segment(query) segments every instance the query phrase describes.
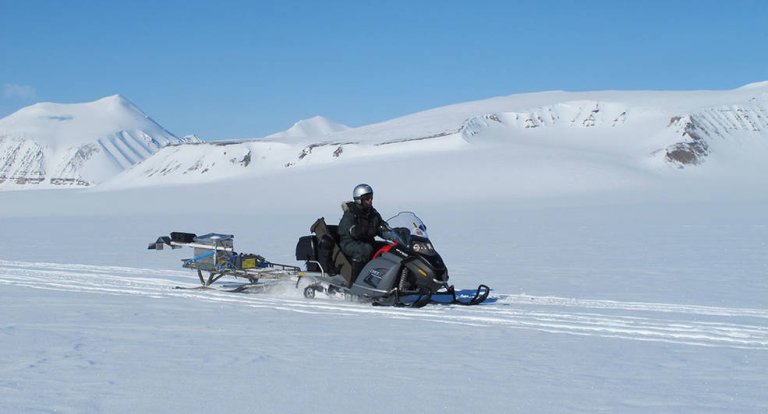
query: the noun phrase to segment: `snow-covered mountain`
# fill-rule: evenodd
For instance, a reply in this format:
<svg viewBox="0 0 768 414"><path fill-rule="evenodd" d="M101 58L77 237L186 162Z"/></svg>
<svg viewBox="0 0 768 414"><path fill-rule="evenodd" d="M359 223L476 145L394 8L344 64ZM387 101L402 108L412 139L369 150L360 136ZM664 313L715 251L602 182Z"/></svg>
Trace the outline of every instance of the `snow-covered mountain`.
<svg viewBox="0 0 768 414"><path fill-rule="evenodd" d="M77 187L97 184L146 159L166 145L198 140L194 138L179 139L154 121L128 100L120 95L114 95L89 103L73 104L40 103L22 109L0 120L0 188L25 188Z"/></svg>
<svg viewBox="0 0 768 414"><path fill-rule="evenodd" d="M576 157L586 154L601 158L603 163L620 164L627 168L660 171L696 166L706 162L715 145L723 148L737 147L747 141L768 142L768 83L763 82L728 91L651 91L549 92L514 95L452 105L410 115L384 122L355 128L340 127L321 117L299 122L288 130L259 140L215 142L198 145L171 146L119 176L114 184L120 186L144 185L148 183L176 183L210 181L235 176L256 174L311 165L342 165L347 162L417 154L426 156L450 152L457 154L470 151L478 156L480 163L512 164L531 161L538 153L543 161L549 153L566 151ZM527 151L535 147L537 152Z"/></svg>
<svg viewBox="0 0 768 414"><path fill-rule="evenodd" d="M193 138L191 143L182 144L138 110L129 113L152 125L140 127L116 127L87 135L100 137L93 142L67 146L73 154L62 158L78 160L103 149L102 163L114 166L110 173L115 175L103 188L120 188L160 184L191 184L240 177L255 177L308 167L336 168L371 163L382 165L417 155L423 167L433 171L432 180L436 182L472 176L466 183L471 185L483 178L479 174L490 173L496 176L525 175L554 182L569 171L589 174L579 180L594 182L594 177L616 177L615 171L645 174L673 174L680 169L702 167L715 160L747 154L755 160L763 159L758 154L768 154L768 82L759 82L729 91L646 91L548 92L513 95L451 105L409 115L376 124L350 128L319 116L298 122L288 130L257 139L205 142ZM3 120L0 126L0 138L20 113L36 111L45 113L35 118L28 115L26 125L38 126L30 118L47 127L47 136L64 135L56 126L66 126L72 111L43 111L54 104L41 104L26 109ZM32 153L17 170L29 171L27 181L34 182L42 163L35 158L39 144L5 137L0 142L4 146L0 160L21 159L16 152ZM122 98L113 97L82 106L115 106L136 109ZM123 148L133 141L157 143L144 152ZM46 166L53 176L71 177ZM8 142L14 143L19 149L8 149ZM52 137L46 145L53 146L55 141ZM737 159L731 165L745 164Z"/></svg>
<svg viewBox="0 0 768 414"><path fill-rule="evenodd" d="M335 122L321 116L314 116L314 117L296 122L292 127L285 131L280 132L267 136L266 139L289 138L315 138L324 136L332 133L350 129L348 126Z"/></svg>

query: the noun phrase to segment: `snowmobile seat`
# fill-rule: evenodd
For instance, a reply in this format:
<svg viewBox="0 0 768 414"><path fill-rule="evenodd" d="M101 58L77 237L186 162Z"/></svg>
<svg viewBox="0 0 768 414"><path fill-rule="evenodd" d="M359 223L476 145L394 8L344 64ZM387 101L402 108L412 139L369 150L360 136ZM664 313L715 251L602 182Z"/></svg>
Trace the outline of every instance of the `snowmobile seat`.
<svg viewBox="0 0 768 414"><path fill-rule="evenodd" d="M317 258L324 270L330 275L340 274L345 280L349 288L357 275L353 275L353 268L351 260L345 256L340 247L340 238L338 232L338 226L334 225L327 225L323 217L321 217L312 225L310 229L317 237Z"/></svg>

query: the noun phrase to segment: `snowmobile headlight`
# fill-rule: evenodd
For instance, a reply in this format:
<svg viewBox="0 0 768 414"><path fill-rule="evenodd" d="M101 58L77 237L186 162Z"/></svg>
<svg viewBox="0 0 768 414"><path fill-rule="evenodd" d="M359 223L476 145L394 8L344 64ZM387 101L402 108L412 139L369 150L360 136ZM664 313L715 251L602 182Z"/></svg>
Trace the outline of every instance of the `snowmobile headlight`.
<svg viewBox="0 0 768 414"><path fill-rule="evenodd" d="M420 253L429 254L433 252L433 247L431 243L425 242L413 242L412 244L412 248L415 252Z"/></svg>

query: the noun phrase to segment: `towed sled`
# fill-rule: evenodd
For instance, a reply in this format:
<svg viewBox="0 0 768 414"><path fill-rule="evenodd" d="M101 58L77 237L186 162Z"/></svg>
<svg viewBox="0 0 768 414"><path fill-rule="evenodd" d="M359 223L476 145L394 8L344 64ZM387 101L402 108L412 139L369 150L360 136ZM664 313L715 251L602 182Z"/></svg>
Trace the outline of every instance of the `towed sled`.
<svg viewBox="0 0 768 414"><path fill-rule="evenodd" d="M260 255L235 253L233 243L234 235L211 233L201 236L190 233L175 232L149 244L149 249L161 250L166 246L176 249L186 247L194 248L194 257L182 260L182 267L196 270L201 285L196 288L209 288L225 275L249 281L229 291L238 292L258 290L275 283L290 281L299 289L303 285L304 297L313 298L319 293L352 301L368 302L380 306L398 306L421 307L431 303L471 305L482 303L490 293L489 286L481 285L474 291L458 291L448 283L448 270L429 239L424 223L413 212L402 212L387 221L392 240L379 242L379 248L372 260L363 265L349 260L339 246L338 226L326 224L322 217L311 226L311 235L301 237L296 246L296 259L305 262L306 268L270 262Z"/></svg>
<svg viewBox="0 0 768 414"><path fill-rule="evenodd" d="M175 249L186 247L193 248L194 257L182 260L182 267L196 270L201 285L195 289L207 289L224 276L246 279L247 282L229 291L239 292L251 289L259 289L265 287L268 282L273 282L295 278L301 271L300 267L269 262L262 256L254 254L235 253L233 243L234 235L211 233L200 236L192 233L172 232L169 236L161 236L154 242L149 244L148 249L163 250L165 245ZM202 273L208 273L207 279Z"/></svg>

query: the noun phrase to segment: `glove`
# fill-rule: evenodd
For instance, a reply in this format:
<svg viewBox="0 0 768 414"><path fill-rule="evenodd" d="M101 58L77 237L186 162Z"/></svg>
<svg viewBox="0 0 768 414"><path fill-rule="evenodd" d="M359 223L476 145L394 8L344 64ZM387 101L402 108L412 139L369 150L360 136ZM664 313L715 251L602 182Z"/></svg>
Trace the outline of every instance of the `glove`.
<svg viewBox="0 0 768 414"><path fill-rule="evenodd" d="M392 229L385 223L379 227L379 230L378 235L384 239L384 240L393 241L397 241L394 234L393 233Z"/></svg>

